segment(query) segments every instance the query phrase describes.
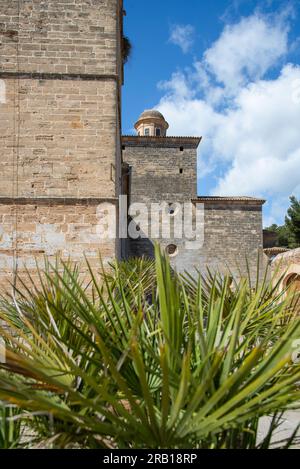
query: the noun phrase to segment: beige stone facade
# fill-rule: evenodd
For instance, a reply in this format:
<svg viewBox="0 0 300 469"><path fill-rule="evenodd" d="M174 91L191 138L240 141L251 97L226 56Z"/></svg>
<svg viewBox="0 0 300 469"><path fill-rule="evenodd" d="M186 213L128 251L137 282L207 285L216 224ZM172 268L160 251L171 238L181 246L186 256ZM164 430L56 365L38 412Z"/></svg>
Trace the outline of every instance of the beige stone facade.
<svg viewBox="0 0 300 469"><path fill-rule="evenodd" d="M148 255L153 253L153 240L150 236L142 241L103 239L98 232L108 204L115 209L117 222L119 217L118 198L121 193L128 195L130 203L143 202L148 208L153 203L165 202L167 213L175 227L176 221L174 203L192 203L194 214L199 204L203 205L204 242L198 250L186 250L186 239L172 236L156 238L168 253L175 268L180 271L205 270L207 266L222 270L227 266L234 270L237 258L241 260L248 256L255 262L262 247L262 218L261 207L264 201L247 198L197 198L197 150L201 137L170 137L166 135L169 125L160 112L151 109L142 113L135 125L138 136L124 136L121 142L121 88L123 81L123 0L0 0L0 144L1 156L0 187L0 284L11 281L16 267L22 272L25 266L34 273L36 260L40 265L45 255L52 259L58 256L81 263L85 253L94 265L100 252L105 262L117 257Z"/></svg>
<svg viewBox="0 0 300 469"><path fill-rule="evenodd" d="M200 271L205 275L208 269L226 274L230 273L237 278L248 276L249 265L252 282L256 281L258 260L263 275L266 265L263 253L262 222L262 206L265 200L248 197L197 197L197 150L202 138L190 137L162 137L139 135L135 136L123 136L123 161L127 164L126 174L129 174L130 203L144 203L149 210L143 218L140 214L129 222L141 226L142 237L128 240L126 253L127 257L144 256L153 256L153 243L157 240L170 256L172 266L179 272L187 271L192 274ZM184 231L178 236L175 228L179 225L184 226L184 204L191 204L193 216L190 231L197 231L198 242L191 245ZM156 111L145 111L135 126L138 132L144 122L156 124ZM167 205L159 210L155 217L148 218L154 204ZM197 209L202 211L202 217L198 226L194 223ZM168 234L163 237L163 228L170 225L170 231L164 231ZM176 214L176 206L179 202L181 209ZM152 237L154 231L159 234L157 238ZM148 221L148 231L144 229Z"/></svg>
<svg viewBox="0 0 300 469"><path fill-rule="evenodd" d="M32 267L34 257L41 258L44 254L52 256L58 253L76 260L82 260L84 250L94 259L100 250L106 260L120 255L119 243L115 241L105 242L97 238L97 208L108 199L116 206L121 187L120 109L123 74L122 51L122 29L123 13L121 0L64 0L30 1L0 0L0 77L2 94L0 120L0 144L1 156L0 187L0 205L1 221L0 246L1 278L11 278L13 269L17 264L22 271L25 260Z"/></svg>
<svg viewBox="0 0 300 469"><path fill-rule="evenodd" d="M90 81L41 79L6 79L6 103L1 105L0 119L2 166L0 176L0 197L12 196L31 197L114 197L116 193L116 182L113 174L116 163L116 133L111 131L116 129L116 104L112 98L117 95L117 83L113 80ZM14 102L18 86L18 103Z"/></svg>
<svg viewBox="0 0 300 469"><path fill-rule="evenodd" d="M260 275L262 280L267 265L263 250L262 223L262 206L265 201L261 199L250 197L207 197L203 196L197 198L193 203L204 205L204 242L197 259L196 267L204 273L207 266L213 271L218 271L225 274L231 273L235 278L248 277L249 272L254 285L257 278L257 267L260 266ZM193 258L190 254L190 259L192 262Z"/></svg>

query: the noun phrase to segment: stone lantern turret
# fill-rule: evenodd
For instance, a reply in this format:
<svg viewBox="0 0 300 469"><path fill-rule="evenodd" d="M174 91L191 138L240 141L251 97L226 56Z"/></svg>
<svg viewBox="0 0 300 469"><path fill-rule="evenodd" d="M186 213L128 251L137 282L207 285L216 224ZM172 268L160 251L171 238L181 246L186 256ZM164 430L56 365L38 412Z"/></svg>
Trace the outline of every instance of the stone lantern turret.
<svg viewBox="0 0 300 469"><path fill-rule="evenodd" d="M165 137L169 125L166 121L164 117L159 111L153 110L145 110L140 116L134 127L139 135L137 136Z"/></svg>

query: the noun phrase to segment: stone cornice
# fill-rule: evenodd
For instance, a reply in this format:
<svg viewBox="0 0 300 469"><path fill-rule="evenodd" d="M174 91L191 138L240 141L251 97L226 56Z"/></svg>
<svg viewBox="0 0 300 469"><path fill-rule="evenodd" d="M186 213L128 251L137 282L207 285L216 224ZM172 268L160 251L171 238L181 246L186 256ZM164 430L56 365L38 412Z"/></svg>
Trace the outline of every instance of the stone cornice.
<svg viewBox="0 0 300 469"><path fill-rule="evenodd" d="M5 79L13 78L24 79L49 80L71 80L94 81L111 80L118 81L119 79L118 75L114 74L84 74L80 73L76 74L68 73L54 73L34 72L12 71L0 71L0 78Z"/></svg>
<svg viewBox="0 0 300 469"><path fill-rule="evenodd" d="M119 199L114 197L98 198L87 198L83 197L79 198L71 197L12 197L0 197L0 205L87 205L87 206L100 204L104 202L109 202L113 204L117 204Z"/></svg>
<svg viewBox="0 0 300 469"><path fill-rule="evenodd" d="M137 136L123 135L122 138L122 145L126 147L145 147L149 146L161 148L162 147L176 148L182 146L186 148L198 148L199 145L203 137L174 136L161 137L151 136Z"/></svg>

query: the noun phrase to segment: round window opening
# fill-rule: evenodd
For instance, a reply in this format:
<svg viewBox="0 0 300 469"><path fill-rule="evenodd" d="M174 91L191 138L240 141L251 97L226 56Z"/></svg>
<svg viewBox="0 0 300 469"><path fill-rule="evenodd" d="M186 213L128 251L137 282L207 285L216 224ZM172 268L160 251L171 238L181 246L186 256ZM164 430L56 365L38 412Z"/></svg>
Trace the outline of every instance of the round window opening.
<svg viewBox="0 0 300 469"><path fill-rule="evenodd" d="M172 257L176 256L178 253L178 248L175 244L171 244L166 247L166 251L169 256Z"/></svg>
<svg viewBox="0 0 300 469"><path fill-rule="evenodd" d="M175 216L179 209L178 205L177 204L169 203L166 209L168 215L173 216Z"/></svg>

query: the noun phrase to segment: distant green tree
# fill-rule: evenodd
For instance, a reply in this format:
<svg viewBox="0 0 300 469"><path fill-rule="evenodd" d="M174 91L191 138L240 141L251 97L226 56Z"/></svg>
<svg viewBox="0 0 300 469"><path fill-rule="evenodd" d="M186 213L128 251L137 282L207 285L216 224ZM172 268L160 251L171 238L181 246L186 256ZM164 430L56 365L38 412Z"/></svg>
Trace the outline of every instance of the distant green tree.
<svg viewBox="0 0 300 469"><path fill-rule="evenodd" d="M289 247L289 232L287 227L285 225L278 227L278 242L279 246L288 247Z"/></svg>
<svg viewBox="0 0 300 469"><path fill-rule="evenodd" d="M266 230L276 232L278 237L278 246L283 247L287 247L292 249L300 247L300 201L294 196L290 196L291 205L287 212L287 216L285 218L285 224L281 226L274 224L266 228Z"/></svg>
<svg viewBox="0 0 300 469"><path fill-rule="evenodd" d="M288 229L289 243L289 247L296 248L300 246L300 201L294 196L290 196L291 205L287 212L287 216L285 218L285 225Z"/></svg>
<svg viewBox="0 0 300 469"><path fill-rule="evenodd" d="M279 226L276 224L272 224L270 227L264 228L268 231L276 232L277 234L277 246L282 247L289 247L289 233L287 228L285 225L281 226Z"/></svg>

